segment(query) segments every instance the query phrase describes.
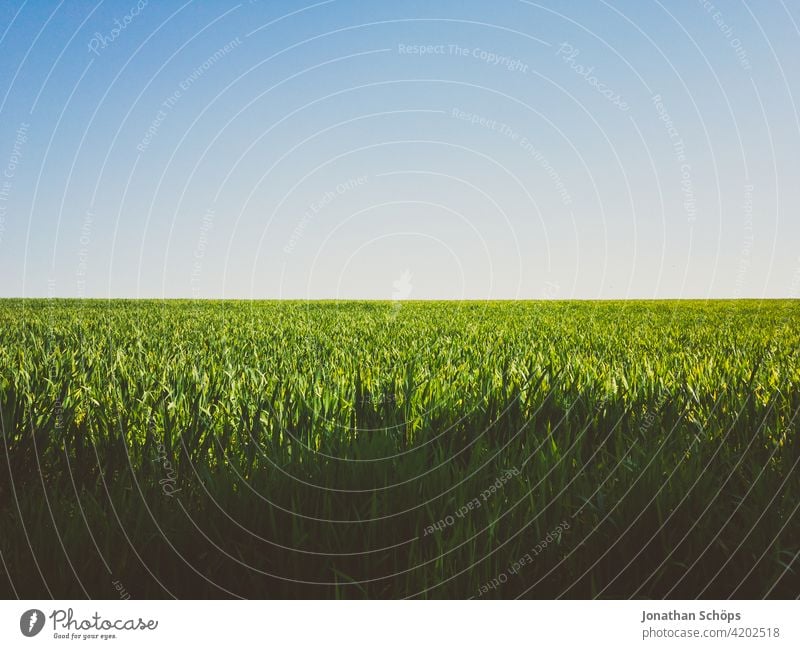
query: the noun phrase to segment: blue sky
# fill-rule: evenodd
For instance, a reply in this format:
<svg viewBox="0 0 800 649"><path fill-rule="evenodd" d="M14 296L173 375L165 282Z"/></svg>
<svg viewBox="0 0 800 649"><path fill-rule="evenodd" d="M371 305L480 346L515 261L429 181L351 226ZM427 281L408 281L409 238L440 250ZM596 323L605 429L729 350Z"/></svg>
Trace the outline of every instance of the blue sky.
<svg viewBox="0 0 800 649"><path fill-rule="evenodd" d="M0 8L0 275L1 296L301 298L561 298L800 297L800 111L795 100L800 90L800 6L780 0L749 2L678 1L496 2L163 2L4 2Z"/></svg>

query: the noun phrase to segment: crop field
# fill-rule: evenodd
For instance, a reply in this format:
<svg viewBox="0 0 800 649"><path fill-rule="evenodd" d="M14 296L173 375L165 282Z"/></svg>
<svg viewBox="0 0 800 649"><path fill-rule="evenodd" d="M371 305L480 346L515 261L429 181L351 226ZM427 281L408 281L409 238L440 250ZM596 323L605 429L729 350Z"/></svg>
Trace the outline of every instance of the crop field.
<svg viewBox="0 0 800 649"><path fill-rule="evenodd" d="M3 427L0 485L0 595L28 598L290 597L295 598L660 598L795 597L800 595L800 304L796 301L496 302L274 302L5 300L0 301L0 419Z"/></svg>

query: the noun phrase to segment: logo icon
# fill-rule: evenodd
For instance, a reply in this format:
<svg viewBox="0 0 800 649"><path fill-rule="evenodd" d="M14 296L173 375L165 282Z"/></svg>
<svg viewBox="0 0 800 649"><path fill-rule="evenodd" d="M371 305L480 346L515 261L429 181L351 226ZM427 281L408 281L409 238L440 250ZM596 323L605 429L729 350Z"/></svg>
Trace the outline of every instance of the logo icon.
<svg viewBox="0 0 800 649"><path fill-rule="evenodd" d="M392 308L388 318L394 321L402 307L402 301L407 299L411 294L413 287L411 282L412 276L410 270L406 269L398 279L394 280L392 284L394 289L392 293Z"/></svg>
<svg viewBox="0 0 800 649"><path fill-rule="evenodd" d="M27 637L32 637L37 635L42 629L45 623L45 617L43 611L36 609L31 609L22 614L20 621L20 629L23 635Z"/></svg>
<svg viewBox="0 0 800 649"><path fill-rule="evenodd" d="M392 293L392 300L396 302L398 301L407 299L411 294L413 287L411 282L412 276L410 270L406 269L400 276L400 277L393 282L393 288L395 289Z"/></svg>

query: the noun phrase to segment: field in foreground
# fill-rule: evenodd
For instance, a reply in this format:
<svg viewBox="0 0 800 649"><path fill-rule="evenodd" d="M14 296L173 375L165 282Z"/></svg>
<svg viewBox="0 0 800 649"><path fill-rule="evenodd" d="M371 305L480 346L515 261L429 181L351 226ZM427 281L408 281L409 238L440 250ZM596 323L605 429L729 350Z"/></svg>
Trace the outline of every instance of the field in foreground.
<svg viewBox="0 0 800 649"><path fill-rule="evenodd" d="M0 596L7 597L479 597L488 598L617 597L795 597L800 595L800 436L800 305L797 301L731 302L492 302L488 303L7 301L0 301L0 531Z"/></svg>

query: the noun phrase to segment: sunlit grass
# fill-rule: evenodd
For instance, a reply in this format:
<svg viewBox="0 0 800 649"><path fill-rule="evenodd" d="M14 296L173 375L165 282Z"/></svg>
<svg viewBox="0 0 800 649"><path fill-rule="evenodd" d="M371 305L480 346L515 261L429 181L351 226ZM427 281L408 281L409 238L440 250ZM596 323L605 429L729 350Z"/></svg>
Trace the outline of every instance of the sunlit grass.
<svg viewBox="0 0 800 649"><path fill-rule="evenodd" d="M800 548L797 414L800 407L800 308L796 302L402 302L249 302L27 301L0 301L0 398L4 460L0 475L0 547L11 580L0 574L0 592L27 597L116 597L115 579L133 596L498 597L661 597L797 595L800 567L788 561ZM556 530L559 537L496 589L480 590ZM484 500L480 496L503 475L513 475ZM449 515L454 521L431 534L424 531Z"/></svg>

